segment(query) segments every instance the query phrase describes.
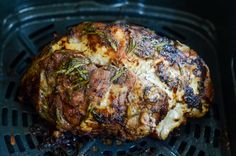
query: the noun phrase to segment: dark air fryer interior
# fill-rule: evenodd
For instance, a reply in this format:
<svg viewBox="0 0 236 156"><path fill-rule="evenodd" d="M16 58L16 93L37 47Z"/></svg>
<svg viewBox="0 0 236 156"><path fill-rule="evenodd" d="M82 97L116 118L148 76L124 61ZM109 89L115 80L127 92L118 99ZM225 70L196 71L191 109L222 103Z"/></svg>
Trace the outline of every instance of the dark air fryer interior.
<svg viewBox="0 0 236 156"><path fill-rule="evenodd" d="M232 54L236 51L233 47L234 38L232 36L235 31L230 31L233 25L232 19L227 14L233 14L232 10L228 9L224 9L225 3L218 1L213 5L207 2L182 0L177 2L173 0L152 2L142 0L138 1L117 0L111 1L106 0L100 1L68 1L67 3L60 1L38 1L26 0L24 1L0 2L1 12L0 17L5 20L1 26L1 35L0 76L1 80L0 85L0 155L39 155L50 154L49 149L45 148L41 150L37 148L41 140L30 133L29 128L35 121L35 113L29 104L20 105L17 100L17 91L20 77L30 63L33 56L37 55L45 44L49 43L55 33L59 36L65 34L70 26L85 21L119 22L140 25L154 30L159 34L184 43L196 50L209 66L215 89L215 99L208 114L204 117L199 119L189 119L186 125L180 128L177 135L172 133L165 142L147 137L134 142L128 142L118 143L114 140L108 145L101 139L90 140L84 143L77 152L66 151L70 155L141 155L174 156L183 155L196 156L213 155L211 156L230 155L234 155L235 139L233 122L235 118L235 101L236 71L236 55ZM15 143L11 143L13 135L15 139Z"/></svg>

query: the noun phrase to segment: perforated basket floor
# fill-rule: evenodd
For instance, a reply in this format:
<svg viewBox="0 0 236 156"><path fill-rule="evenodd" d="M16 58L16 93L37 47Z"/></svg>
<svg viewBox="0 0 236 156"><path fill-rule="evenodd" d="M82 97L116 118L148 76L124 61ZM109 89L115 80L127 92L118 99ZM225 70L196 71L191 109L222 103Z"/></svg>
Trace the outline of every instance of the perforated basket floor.
<svg viewBox="0 0 236 156"><path fill-rule="evenodd" d="M215 88L215 101L210 109L210 111L204 118L198 119L192 119L188 121L187 125L181 127L178 136L172 135L165 141L161 141L154 139L148 137L135 142L126 142L119 145L115 140L108 146L98 139L86 142L80 149L78 155L141 155L174 156L182 155L197 156L210 156L230 155L227 139L227 132L225 127L223 103L221 97L221 90L216 56L217 44L214 34L214 27L208 22L195 16L182 12L174 10L156 7L139 5L134 3L119 3L112 5L99 4L94 2L85 2L41 6L35 7L27 8L9 16L5 21L2 39L0 61L0 122L0 155L44 155L46 150L40 150L37 148L40 141L29 132L29 127L35 122L34 118L35 112L27 105L20 105L17 101L17 89L20 77L30 62L32 57L36 55L44 45L52 39L54 33L60 35L64 34L69 26L85 21L102 21L106 22L115 21L121 21L141 25L154 30L158 33L180 41L188 45L199 52L210 68ZM13 136L16 139L12 140Z"/></svg>

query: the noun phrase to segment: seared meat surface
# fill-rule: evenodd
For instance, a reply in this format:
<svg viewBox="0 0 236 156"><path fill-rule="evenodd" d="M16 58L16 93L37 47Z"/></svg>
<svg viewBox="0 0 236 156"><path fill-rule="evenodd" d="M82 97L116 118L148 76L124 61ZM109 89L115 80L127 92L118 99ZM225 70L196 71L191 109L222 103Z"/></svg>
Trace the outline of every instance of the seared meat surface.
<svg viewBox="0 0 236 156"><path fill-rule="evenodd" d="M56 126L59 131L68 131L80 135L84 134L99 135L113 135L126 140L134 140L149 135L162 139L166 139L170 132L181 125L185 123L188 117L201 117L208 111L208 107L212 100L212 89L209 69L203 60L198 56L196 52L180 42L171 40L156 34L152 31L143 27L117 24L93 23L83 23L73 27L67 35L55 40L44 48L40 55L34 58L33 63L22 77L21 90L21 100L28 103L32 103L35 107L40 116Z"/></svg>

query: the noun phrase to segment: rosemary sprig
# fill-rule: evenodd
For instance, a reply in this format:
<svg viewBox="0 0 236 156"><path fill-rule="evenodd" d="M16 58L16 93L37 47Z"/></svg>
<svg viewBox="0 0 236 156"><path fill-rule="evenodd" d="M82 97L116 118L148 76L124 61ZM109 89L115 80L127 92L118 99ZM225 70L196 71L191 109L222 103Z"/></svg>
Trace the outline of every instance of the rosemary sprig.
<svg viewBox="0 0 236 156"><path fill-rule="evenodd" d="M84 27L83 29L84 33L88 34L89 33L95 33L96 32L96 28L92 26L87 26L89 27Z"/></svg>
<svg viewBox="0 0 236 156"><path fill-rule="evenodd" d="M77 76L72 79L76 78L73 83L75 85L72 87L76 88L75 87L87 84L88 82L88 72L83 66L88 64L90 63L89 60L76 58L74 58L70 61L69 62L67 66L65 65L62 67L63 68L55 73L59 74L63 74L71 76Z"/></svg>
<svg viewBox="0 0 236 156"><path fill-rule="evenodd" d="M56 123L58 127L60 127L65 124L69 124L67 122L64 118L62 113L61 110L60 111L57 107L56 109Z"/></svg>
<svg viewBox="0 0 236 156"><path fill-rule="evenodd" d="M83 34L93 34L97 35L102 39L108 42L112 48L116 51L117 51L117 43L113 40L111 36L104 32L100 30L99 30L96 28L92 26L88 26L88 27L83 28Z"/></svg>
<svg viewBox="0 0 236 156"><path fill-rule="evenodd" d="M112 82L116 80L120 77L126 72L127 68L125 67L123 67L119 69L111 79Z"/></svg>
<svg viewBox="0 0 236 156"><path fill-rule="evenodd" d="M164 48L162 47L168 44L167 42L164 42L157 44L156 50L157 48L157 52L159 52Z"/></svg>
<svg viewBox="0 0 236 156"><path fill-rule="evenodd" d="M130 38L129 45L128 44L127 54L132 53L130 52L134 52L133 51L136 47L136 43L134 39L132 38Z"/></svg>
<svg viewBox="0 0 236 156"><path fill-rule="evenodd" d="M183 71L179 63L177 63L179 70L180 75L183 75Z"/></svg>
<svg viewBox="0 0 236 156"><path fill-rule="evenodd" d="M116 51L117 51L117 46L116 42L113 41L111 37L106 36L106 40L110 43L111 47Z"/></svg>

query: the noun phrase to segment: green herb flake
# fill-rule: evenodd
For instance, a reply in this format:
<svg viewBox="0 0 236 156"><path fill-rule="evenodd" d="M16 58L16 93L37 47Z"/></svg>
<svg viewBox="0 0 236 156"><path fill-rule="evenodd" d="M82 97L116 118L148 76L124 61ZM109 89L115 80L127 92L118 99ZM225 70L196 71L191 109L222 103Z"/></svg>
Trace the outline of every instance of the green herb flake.
<svg viewBox="0 0 236 156"><path fill-rule="evenodd" d="M143 43L144 42L149 39L147 36L143 36L142 39Z"/></svg>
<svg viewBox="0 0 236 156"><path fill-rule="evenodd" d="M83 28L83 33L86 34L92 34L96 33L96 28L92 26L88 26Z"/></svg>
<svg viewBox="0 0 236 156"><path fill-rule="evenodd" d="M89 73L84 67L84 65L86 65L90 63L89 60L85 59L73 58L66 64L68 65L63 65L61 69L56 72L58 74L63 74L67 75L71 77L73 76L73 84L74 84L73 88L76 88L78 86L83 86L87 84L88 83Z"/></svg>
<svg viewBox="0 0 236 156"><path fill-rule="evenodd" d="M128 54L132 52L133 52L133 51L136 47L136 43L134 39L132 38L130 38L130 39L127 51Z"/></svg>
<svg viewBox="0 0 236 156"><path fill-rule="evenodd" d="M164 42L157 44L157 47L156 48L159 53L163 48L163 46L167 45L169 43L165 42Z"/></svg>
<svg viewBox="0 0 236 156"><path fill-rule="evenodd" d="M177 63L179 70L180 75L183 75L183 71L179 64Z"/></svg>
<svg viewBox="0 0 236 156"><path fill-rule="evenodd" d="M90 27L85 27L83 30L83 34L92 34L97 35L102 39L108 42L112 48L116 51L117 51L117 46L116 42L112 39L113 38L101 30L99 30L92 26L88 26Z"/></svg>
<svg viewBox="0 0 236 156"><path fill-rule="evenodd" d="M127 68L123 67L121 68L120 68L112 78L111 80L112 82L116 80L120 77L126 72Z"/></svg>
<svg viewBox="0 0 236 156"><path fill-rule="evenodd" d="M113 42L110 43L112 48L116 51L117 51L117 47L115 43Z"/></svg>
<svg viewBox="0 0 236 156"><path fill-rule="evenodd" d="M59 70L55 73L59 74L62 74L66 72L66 70L64 69L60 70Z"/></svg>
<svg viewBox="0 0 236 156"><path fill-rule="evenodd" d="M91 113L95 110L95 107L91 105L90 104L87 110L90 114Z"/></svg>
<svg viewBox="0 0 236 156"><path fill-rule="evenodd" d="M61 109L60 111L57 107L56 110L56 115L57 121L56 119L57 126L61 127L62 125L67 124L68 124L66 120L65 120L61 111Z"/></svg>

